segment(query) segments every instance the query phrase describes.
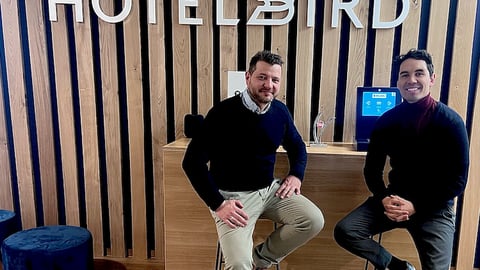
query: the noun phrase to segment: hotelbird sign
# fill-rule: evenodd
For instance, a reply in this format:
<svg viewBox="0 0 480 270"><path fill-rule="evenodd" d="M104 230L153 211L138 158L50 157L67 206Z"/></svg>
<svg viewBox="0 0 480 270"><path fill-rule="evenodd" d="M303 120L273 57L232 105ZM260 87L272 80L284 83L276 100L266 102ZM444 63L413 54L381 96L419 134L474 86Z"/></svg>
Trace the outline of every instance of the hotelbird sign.
<svg viewBox="0 0 480 270"><path fill-rule="evenodd" d="M258 0L260 3L248 19L246 25L281 25L288 24L293 17L295 11L294 0ZM332 14L331 27L334 28L338 27L339 13L343 11L350 19L356 28L364 28L354 10L361 0L354 0L345 3L340 0L332 0ZM399 16L393 21L380 21L381 0L373 0L373 13L372 28L377 29L393 28L401 24L405 20L408 15L410 6L409 0L402 0L402 10ZM124 5L121 12L114 16L110 16L104 13L100 5L100 0L91 0L92 7L96 15L102 20L109 23L118 23L124 21L130 14L132 7L132 0L124 0ZM198 8L200 1L212 1L210 0L178 0L178 23L186 25L203 25L203 18L192 17L188 17L186 12L187 8ZM50 18L51 21L57 21L57 5L65 4L73 5L75 9L76 22L83 23L83 6L86 1L78 0L49 0L48 3ZM225 18L223 13L224 7L224 0L216 0L216 25L234 26L238 24L241 19L235 18ZM315 5L316 0L307 0L307 27L314 27ZM156 24L157 20L156 15L156 0L147 0L148 20L148 24ZM273 13L282 12L287 14L282 18L264 18L263 13Z"/></svg>

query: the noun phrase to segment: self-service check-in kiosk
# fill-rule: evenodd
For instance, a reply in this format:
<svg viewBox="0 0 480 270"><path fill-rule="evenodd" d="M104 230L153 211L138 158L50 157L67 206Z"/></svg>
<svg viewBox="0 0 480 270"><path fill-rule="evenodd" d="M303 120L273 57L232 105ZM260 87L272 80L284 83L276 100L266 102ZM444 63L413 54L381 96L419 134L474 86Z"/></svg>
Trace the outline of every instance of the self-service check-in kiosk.
<svg viewBox="0 0 480 270"><path fill-rule="evenodd" d="M376 121L383 113L394 107L402 102L402 98L399 89L395 87L357 87L357 94L356 117L355 139L356 147L357 151L366 151L370 140L370 136Z"/></svg>

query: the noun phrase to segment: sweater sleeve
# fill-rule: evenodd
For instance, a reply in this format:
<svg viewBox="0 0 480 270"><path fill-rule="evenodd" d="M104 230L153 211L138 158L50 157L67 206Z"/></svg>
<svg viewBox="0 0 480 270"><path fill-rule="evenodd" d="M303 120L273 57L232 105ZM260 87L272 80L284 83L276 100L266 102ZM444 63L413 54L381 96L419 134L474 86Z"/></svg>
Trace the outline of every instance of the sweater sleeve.
<svg viewBox="0 0 480 270"><path fill-rule="evenodd" d="M386 152L382 150L383 148L381 145L381 133L378 129L374 129L371 136L365 161L364 170L364 176L366 184L371 193L377 198L381 200L388 195L388 191L384 179L384 170L387 156Z"/></svg>
<svg viewBox="0 0 480 270"><path fill-rule="evenodd" d="M435 178L438 179L438 183L432 186L430 190L436 196L430 196L422 203L413 202L418 211L428 210L431 207L444 204L444 202L450 201L463 193L467 184L469 163L469 145L467 132L463 120L454 113L449 113L447 118L437 122L444 127L441 136L443 141L449 143L444 143L438 156L441 156L442 161L437 164L435 172Z"/></svg>
<svg viewBox="0 0 480 270"><path fill-rule="evenodd" d="M459 120L456 124L453 124L453 128L451 129L452 135L451 146L451 150L448 155L451 160L450 165L451 163L451 172L450 176L452 180L450 186L445 189L447 193L445 195L447 199L452 199L462 194L466 186L468 177L469 161L469 145L467 132L463 120Z"/></svg>
<svg viewBox="0 0 480 270"><path fill-rule="evenodd" d="M288 122L285 137L282 146L286 149L289 162L290 166L289 171L289 175L295 176L303 181L307 162L306 146L301 136L295 126L290 114L287 112Z"/></svg>
<svg viewBox="0 0 480 270"><path fill-rule="evenodd" d="M208 152L206 147L207 143L207 136L204 131L204 127L208 120L207 117L198 135L193 137L186 150L182 164L182 168L190 181L193 187L199 196L211 210L215 211L220 206L224 200L212 178L208 168L209 157Z"/></svg>

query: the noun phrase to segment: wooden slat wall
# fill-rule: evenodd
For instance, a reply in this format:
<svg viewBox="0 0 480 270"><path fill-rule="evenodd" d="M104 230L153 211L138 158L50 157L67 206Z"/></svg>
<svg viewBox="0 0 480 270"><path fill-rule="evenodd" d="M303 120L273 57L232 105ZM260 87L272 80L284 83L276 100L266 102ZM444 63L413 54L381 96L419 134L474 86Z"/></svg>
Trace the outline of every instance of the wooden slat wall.
<svg viewBox="0 0 480 270"><path fill-rule="evenodd" d="M343 137L345 141L353 141L355 131L356 101L357 96L356 91L357 86L361 86L364 85L365 71L362 67L366 66L365 52L367 47L367 35L368 27L357 29L349 32L349 36L350 46L348 52L348 58L351 63L347 68L347 72L349 75L346 80L346 92L344 105L345 109L344 108L345 119L343 127ZM368 25L369 5L369 1L362 1L360 4L355 10L360 22L364 25Z"/></svg>
<svg viewBox="0 0 480 270"><path fill-rule="evenodd" d="M218 74L220 79L220 95L221 99L227 98L228 76L228 71L233 70L237 70L237 57L238 57L237 53L238 47L237 43L238 37L238 26L229 26L227 27L220 27L220 43L219 47L220 51L218 52L220 59L220 74ZM223 12L225 18L237 18L238 9L236 5L225 5ZM206 112L201 113L205 114Z"/></svg>
<svg viewBox="0 0 480 270"><path fill-rule="evenodd" d="M427 50L431 53L433 57L440 59L444 59L445 53L445 49L444 49L446 42L449 7L450 4L449 1L432 1L431 6L431 14L437 14L434 16L430 16L428 41L427 42ZM432 90L432 96L438 100L440 97L441 84L443 76L443 65L435 63L436 85Z"/></svg>
<svg viewBox="0 0 480 270"><path fill-rule="evenodd" d="M474 25L476 14L476 1L459 1L457 9L457 20L455 26L455 36L452 61L452 69L453 71L450 78L450 87L448 104L453 108L466 120L468 97L468 92L462 89L469 89L469 83L471 63L471 55L464 53L467 52L471 52L473 48L473 37L470 33L474 31Z"/></svg>
<svg viewBox="0 0 480 270"><path fill-rule="evenodd" d="M480 213L480 205L478 201L478 192L480 189L480 165L477 160L480 160L480 98L478 93L475 102L475 106L470 145L470 153L471 163L469 173L469 179L468 186L464 195L464 205L463 210L461 213L463 217L472 218L472 222L462 222L459 229L460 230L459 245L458 255L458 260L456 265L457 269L469 269L472 264L472 259L475 255L475 250L469 247L477 245L475 236L478 232L478 225L475 221ZM480 84L478 84L476 90L479 94L480 88ZM477 71L480 76L480 69Z"/></svg>
<svg viewBox="0 0 480 270"><path fill-rule="evenodd" d="M280 25L282 26L277 26L272 29L271 46L270 50L280 55L286 56L288 51L288 38L286 38L288 35L288 25ZM287 84L287 76L282 76L281 83L281 87L277 98L283 102L286 102L286 92L285 87ZM272 14L272 18L277 19L281 19L286 17L288 11L283 12L279 12L278 14ZM284 65L288 67L288 58L284 57Z"/></svg>
<svg viewBox="0 0 480 270"><path fill-rule="evenodd" d="M61 153L62 174L65 202L66 223L74 225L80 225L80 212L79 204L77 156L75 137L73 97L70 59L67 27L65 13L65 8L59 8L58 13L59 23L52 24L52 34L54 58L54 64L55 82L57 105L56 103L58 117Z"/></svg>
<svg viewBox="0 0 480 270"><path fill-rule="evenodd" d="M42 190L42 197L44 220L45 224L56 224L58 221L58 213L55 211L48 211L48 209L56 209L58 205L56 193L56 186L57 180L54 161L55 161L54 144L51 95L48 78L48 70L46 46L46 37L40 33L45 33L45 29L43 7L41 1L29 1L26 5L28 36L29 46L31 58L32 85L34 100L36 123L42 128L36 130L40 171L40 175Z"/></svg>
<svg viewBox="0 0 480 270"><path fill-rule="evenodd" d="M179 24L179 1L149 0L133 0L129 16L121 23L107 23L97 16L90 1L83 1L83 23L76 22L75 8L70 5L57 4L57 22L49 21L48 1L0 0L2 46L0 56L0 208L16 210L21 217L23 228L54 224L68 224L86 226L93 233L95 256L130 257L134 260L148 259L161 262L164 258L163 191L161 146L183 136L184 115L190 113L206 114L209 108L227 96L228 71L246 71L251 56L259 50L266 48L281 54L285 62L279 99L287 104L304 139L311 140L313 119L320 108L324 110L324 117L336 116L335 123L327 127L322 140L354 142L356 87L365 85L390 86L397 76L392 73L392 57L413 47L426 48L434 57L437 79L431 95L455 108L470 125L472 163L469 184L464 200L462 222L460 227L458 269L469 269L473 262L475 239L472 235L477 232L480 200L477 195L480 181L478 165L479 82L478 66L480 50L480 8L475 0L409 1L410 10L406 20L395 29L372 29L371 22L374 1L360 1L353 10L365 28L356 28L343 10L339 12L338 27L332 28L332 1L316 1L315 27L307 27L308 1L295 1L295 15L288 24L277 26L245 25L261 1L223 1L223 18L241 20L237 25L216 25L217 1L198 1L198 7L183 7L188 17L202 18L203 25ZM380 19L385 22L395 19L402 5L394 1L382 1ZM104 15L113 17L123 9L128 0L99 0ZM285 18L287 11L266 15L276 19ZM156 23L149 22L148 14L155 14Z"/></svg>
<svg viewBox="0 0 480 270"><path fill-rule="evenodd" d="M295 89L287 89L287 92L293 90L295 103L293 112L295 123L299 131L304 136L302 137L307 138L310 130L310 121L309 123L310 114L312 86L313 50L314 27L307 27L306 13L307 7L306 1L299 1L296 12L297 12L297 31L295 69Z"/></svg>
<svg viewBox="0 0 480 270"><path fill-rule="evenodd" d="M122 166L122 152L121 137L120 103L119 99L120 91L118 73L119 66L117 42L118 37L116 32L115 25L97 19L99 31L99 42L101 70L101 89L102 96L103 114L102 118L105 146L106 179L108 194L108 210L110 225L110 247L106 254L116 257L122 257L126 256L126 247L124 239L125 232L124 230L125 226L123 212L123 206L124 202L122 186L123 173ZM114 1L102 1L102 8L106 14L114 14Z"/></svg>
<svg viewBox="0 0 480 270"><path fill-rule="evenodd" d="M21 209L15 209L20 214L22 224L24 228L31 228L36 227L37 216L34 185L33 172L31 156L31 148L30 136L28 128L26 90L24 78L23 54L21 47L19 18L16 14L18 9L17 1L2 1L0 8L2 16L3 36L5 55L5 65L3 68L8 71L7 77L2 79L7 81L8 89L3 101L9 105L11 115L9 120L12 124L12 131L14 150L10 144L10 155L13 153L15 157L15 167L18 170L11 173L16 176L16 182L17 186L12 187L18 191L18 202ZM2 168L10 164L1 164ZM7 128L2 126L1 128Z"/></svg>
<svg viewBox="0 0 480 270"><path fill-rule="evenodd" d="M212 18L211 13L213 1L200 1L200 5L198 9L197 16L203 19L203 25L197 27L197 44L194 45L197 49L197 80L198 110L201 114L205 114L213 104L213 93L211 90L214 88L213 83L213 72L211 72L211 68L213 65L213 57L214 53L213 48L213 30L215 18Z"/></svg>
<svg viewBox="0 0 480 270"><path fill-rule="evenodd" d="M172 1L172 17L171 15L172 23L173 58L174 66L173 64L174 80L173 88L175 103L175 120L174 118L175 126L175 138L183 136L183 119L184 115L190 112L192 102L197 102L192 100L191 89L191 65L190 61L191 57L191 50L190 27L189 25L179 25L179 6L177 1ZM185 14L189 14L188 9Z"/></svg>
<svg viewBox="0 0 480 270"><path fill-rule="evenodd" d="M254 54L260 49L264 49L264 27L258 26L253 25L253 26L247 28L247 35L246 42L247 40L246 51L246 58L244 59L245 63L246 70L248 69L249 61L249 56ZM247 17L249 18L253 13L259 2L255 0L247 0ZM260 15L260 18L264 18L264 16Z"/></svg>
<svg viewBox="0 0 480 270"><path fill-rule="evenodd" d="M10 210L14 210L13 199L11 175L9 156L8 149L8 138L6 132L6 123L5 114L1 113L0 116L0 163L1 165L0 170L0 174L5 177L0 177L0 186L2 187L0 190L0 204L3 209ZM2 84L0 84L0 101L4 101L4 96L3 94L4 90ZM0 102L0 112L5 112L4 102Z"/></svg>
<svg viewBox="0 0 480 270"><path fill-rule="evenodd" d="M324 121L326 121L331 117L335 116L336 106L337 79L339 60L338 62L339 54L339 50L332 50L332 48L340 48L340 33L342 28L340 23L338 28L332 28L330 23L324 23L323 28L323 36L322 59L320 68L321 72L319 89L314 89L314 91L318 91L320 93L318 102L317 100L319 110L322 112ZM329 1L325 1L325 6L323 10L323 15L325 19L325 22L330 22L332 17L332 3ZM333 128L327 128L322 137L322 141L333 141ZM308 126L307 131L310 130L310 126ZM302 18L304 22L307 19ZM311 109L305 108L309 111ZM309 44L307 45L311 46L313 45ZM306 84L305 87L309 87Z"/></svg>
<svg viewBox="0 0 480 270"><path fill-rule="evenodd" d="M374 52L373 75L373 80L372 78L373 85L384 86L389 86L390 84L391 64L393 56L394 34L395 29L391 28L387 29L380 29L375 32L375 48ZM396 7L397 3L394 1L387 1L389 2L382 1L381 6L381 12L380 21L392 21L395 17L396 12Z"/></svg>
<svg viewBox="0 0 480 270"><path fill-rule="evenodd" d="M141 259L146 259L149 255L145 244L147 240L146 221L146 195L145 178L144 123L143 98L142 75L141 48L139 31L140 27L140 9L139 5L134 5L130 14L124 24L124 44L126 80L126 94L128 126L129 133L130 177L131 195L132 223L132 245L133 257Z"/></svg>
<svg viewBox="0 0 480 270"><path fill-rule="evenodd" d="M83 168L85 191L86 217L86 225L92 234L95 256L104 256L103 232L104 232L102 225L104 221L102 217L101 208L101 193L99 153L99 135L97 127L98 123L96 111L97 105L99 101L96 96L95 85L93 50L92 40L90 36L92 31L90 16L90 9L87 5L83 5L85 24L74 24L76 53L79 96L80 114L82 130L82 153L84 162Z"/></svg>
<svg viewBox="0 0 480 270"><path fill-rule="evenodd" d="M401 52L405 52L412 48L418 47L418 35L412 35L409 33L418 33L420 29L420 22L421 10L419 2L412 1L410 4L409 13L407 18L402 24L402 31L400 49Z"/></svg>
<svg viewBox="0 0 480 270"><path fill-rule="evenodd" d="M151 133L152 139L150 143L152 151L152 170L154 193L154 212L155 249L152 253L153 257L157 256L162 259L165 252L163 244L164 242L164 222L163 198L164 194L161 180L163 176L163 156L160 150L162 146L167 143L167 138L165 130L167 129L166 117L166 85L165 40L165 34L164 23L158 23L148 25L148 31L149 37L148 41L149 55L149 72L150 101ZM158 19L165 17L164 12L164 7L163 2L158 4L155 10Z"/></svg>

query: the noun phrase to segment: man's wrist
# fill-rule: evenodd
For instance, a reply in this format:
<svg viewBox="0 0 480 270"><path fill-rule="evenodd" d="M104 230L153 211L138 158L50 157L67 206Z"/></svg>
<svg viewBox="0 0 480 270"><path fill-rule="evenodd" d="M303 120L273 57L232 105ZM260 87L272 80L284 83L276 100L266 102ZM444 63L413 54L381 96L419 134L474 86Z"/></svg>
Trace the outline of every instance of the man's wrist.
<svg viewBox="0 0 480 270"><path fill-rule="evenodd" d="M221 204L214 210L215 212L222 208L225 204L226 204L227 200L223 200Z"/></svg>

